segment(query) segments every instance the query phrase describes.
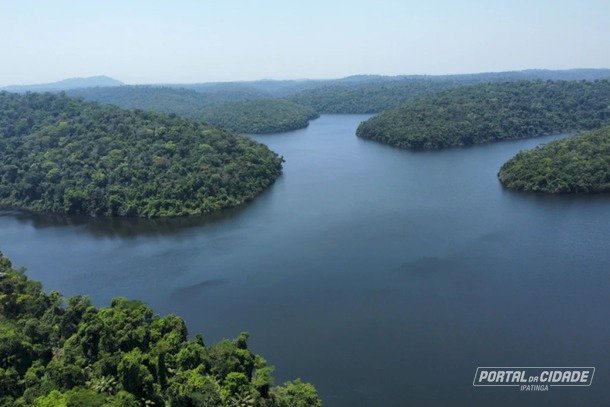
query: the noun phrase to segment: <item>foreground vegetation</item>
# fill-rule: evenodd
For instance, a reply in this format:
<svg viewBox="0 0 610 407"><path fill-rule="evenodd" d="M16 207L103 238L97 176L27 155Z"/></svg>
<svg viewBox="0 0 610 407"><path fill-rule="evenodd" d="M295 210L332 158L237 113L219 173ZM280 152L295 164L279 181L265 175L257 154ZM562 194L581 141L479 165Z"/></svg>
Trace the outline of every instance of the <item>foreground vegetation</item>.
<svg viewBox="0 0 610 407"><path fill-rule="evenodd" d="M283 99L262 99L241 101L223 105L210 107L203 110L202 116L205 122L243 133L251 133L258 134L282 132L307 127L310 120L319 116L314 110Z"/></svg>
<svg viewBox="0 0 610 407"><path fill-rule="evenodd" d="M505 187L518 190L554 193L593 193L610 192L610 125L603 128L587 132L577 136L555 141L531 150L521 152L502 166L498 175L501 182Z"/></svg>
<svg viewBox="0 0 610 407"><path fill-rule="evenodd" d="M149 112L123 110L116 107L87 103L61 95L43 94L28 94L22 95L0 92L0 205L23 208L31 211L95 215L155 217L200 214L238 205L254 197L273 182L281 173L282 159L263 145L233 133L176 117Z"/></svg>
<svg viewBox="0 0 610 407"><path fill-rule="evenodd" d="M435 149L484 143L498 140L517 139L581 129L592 129L610 121L610 81L554 81L524 81L463 87L441 92L411 101L398 108L386 111L361 124L356 132L358 136L406 149Z"/></svg>
<svg viewBox="0 0 610 407"><path fill-rule="evenodd" d="M118 298L113 300L110 307L95 308L86 297L63 298L58 292L43 293L40 283L29 280L22 270L14 269L9 260L0 254L0 407L30 406L45 407L91 407L187 406L320 407L321 403L313 386L296 380L274 388L271 368L261 356L252 353L247 346L248 335L244 333L234 340L225 340L208 347L199 335L189 341L184 320L174 315L160 317L142 302Z"/></svg>

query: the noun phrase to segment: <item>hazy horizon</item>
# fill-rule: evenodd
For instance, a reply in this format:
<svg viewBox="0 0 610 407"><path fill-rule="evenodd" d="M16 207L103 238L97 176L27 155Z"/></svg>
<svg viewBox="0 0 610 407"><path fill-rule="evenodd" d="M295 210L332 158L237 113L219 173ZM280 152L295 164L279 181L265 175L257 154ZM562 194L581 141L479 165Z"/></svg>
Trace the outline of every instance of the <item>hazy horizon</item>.
<svg viewBox="0 0 610 407"><path fill-rule="evenodd" d="M386 1L378 2L352 1L293 3L274 1L255 2L244 0L229 2L189 0L174 4L157 1L133 1L126 4L115 0L82 2L60 0L52 2L0 0L0 48L6 62L0 66L0 86L48 83L68 78L104 75L129 84L228 82L268 79L328 79L356 75L433 75L547 69L610 68L610 62L610 5L603 1L501 1L492 3L479 0L456 3L445 0L430 1L423 4L405 1Z"/></svg>
<svg viewBox="0 0 610 407"><path fill-rule="evenodd" d="M463 75L472 75L492 73L514 72L533 71L562 71L585 70L610 70L608 67L576 67L574 68L555 69L547 68L526 68L518 70L495 71L450 73L444 74L411 73L388 75L373 73L364 73L341 76L342 77L302 78L260 78L237 80L207 81L183 82L135 82L133 83L124 81L118 78L103 74L88 76L80 76L61 78L54 81L35 83L22 83L0 84L0 88L4 87L54 84L65 80L82 79L86 79L98 77L106 77L117 80L128 86L133 85L180 85L210 83L234 83L247 82L270 81L317 81L334 80L357 76L384 76L388 77L397 76L440 76Z"/></svg>

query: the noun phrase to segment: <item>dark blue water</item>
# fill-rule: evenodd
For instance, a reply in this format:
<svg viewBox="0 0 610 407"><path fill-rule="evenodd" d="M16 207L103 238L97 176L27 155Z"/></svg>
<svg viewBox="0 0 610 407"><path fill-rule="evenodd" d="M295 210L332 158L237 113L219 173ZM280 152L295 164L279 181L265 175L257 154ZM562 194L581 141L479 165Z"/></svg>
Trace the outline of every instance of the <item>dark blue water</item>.
<svg viewBox="0 0 610 407"><path fill-rule="evenodd" d="M87 294L101 306L117 295L142 298L161 314L173 312L185 317L191 333L202 332L208 342L250 331L252 348L275 365L278 382L297 376L316 384L327 406L480 405L607 405L610 399L610 196L569 197L532 195L503 191L495 176L500 165L518 151L554 139L550 137L438 152L410 153L355 138L355 127L367 116L327 115L313 122L308 129L276 135L255 137L286 157L284 175L254 202L211 218L162 221L87 219L4 213L0 217L0 248L18 265L27 267L31 277L66 294ZM597 366L591 388L554 388L544 393L521 393L513 388L472 388L475 366Z"/></svg>

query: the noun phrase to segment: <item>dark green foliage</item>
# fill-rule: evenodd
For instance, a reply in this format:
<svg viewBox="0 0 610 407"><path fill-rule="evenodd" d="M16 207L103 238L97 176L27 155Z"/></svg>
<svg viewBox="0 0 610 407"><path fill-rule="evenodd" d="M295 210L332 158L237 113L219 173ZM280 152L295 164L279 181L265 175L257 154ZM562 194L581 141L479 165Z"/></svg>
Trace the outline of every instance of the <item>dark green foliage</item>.
<svg viewBox="0 0 610 407"><path fill-rule="evenodd" d="M591 129L610 121L610 81L596 81L592 82L578 81L569 82L563 81L554 82L531 81L480 85L449 90L408 102L398 108L387 111L360 124L357 131L357 136L408 149L435 149L484 143L498 140L517 139L580 129Z"/></svg>
<svg viewBox="0 0 610 407"><path fill-rule="evenodd" d="M593 193L610 192L610 125L602 128L564 139L555 141L531 150L521 152L502 166L498 175L501 182L505 187L518 190L552 193Z"/></svg>
<svg viewBox="0 0 610 407"><path fill-rule="evenodd" d="M87 103L61 95L43 94L20 95L0 92L0 204L42 212L77 213L93 215L132 216L148 217L188 215L206 213L237 205L251 199L268 186L280 175L282 159L263 145L233 133L176 117L149 112L124 110L114 107Z"/></svg>
<svg viewBox="0 0 610 407"><path fill-rule="evenodd" d="M258 134L282 132L306 127L311 119L318 117L317 113L311 109L283 99L263 99L242 101L229 104L211 107L204 109L202 115L205 122L243 133L251 133Z"/></svg>
<svg viewBox="0 0 610 407"><path fill-rule="evenodd" d="M299 381L288 383L284 386L274 387L270 368L262 357L254 354L248 349L246 333L234 340L225 340L215 345L205 346L199 335L189 341L184 320L174 315L159 317L144 303L120 298L113 300L110 307L97 308L84 297L64 298L56 292L45 294L38 283L29 280L22 270L15 270L7 259L0 254L0 406L83 407L99 406L134 407L142 405L171 406L202 406L206 407L244 405L256 407L320 406L320 401L313 386Z"/></svg>

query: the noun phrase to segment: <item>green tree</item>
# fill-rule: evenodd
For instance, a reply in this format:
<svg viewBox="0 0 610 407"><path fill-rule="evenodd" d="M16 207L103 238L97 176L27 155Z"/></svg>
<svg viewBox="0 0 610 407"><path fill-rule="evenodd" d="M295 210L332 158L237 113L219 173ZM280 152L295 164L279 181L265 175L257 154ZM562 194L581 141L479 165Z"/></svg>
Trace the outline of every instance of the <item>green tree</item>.
<svg viewBox="0 0 610 407"><path fill-rule="evenodd" d="M274 394L276 399L276 403L278 407L321 407L321 402L314 387L310 384L304 383L297 379L296 381L288 382L274 390Z"/></svg>

